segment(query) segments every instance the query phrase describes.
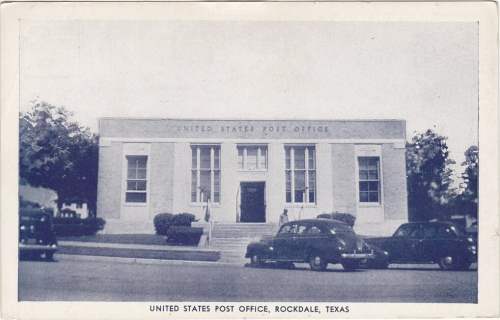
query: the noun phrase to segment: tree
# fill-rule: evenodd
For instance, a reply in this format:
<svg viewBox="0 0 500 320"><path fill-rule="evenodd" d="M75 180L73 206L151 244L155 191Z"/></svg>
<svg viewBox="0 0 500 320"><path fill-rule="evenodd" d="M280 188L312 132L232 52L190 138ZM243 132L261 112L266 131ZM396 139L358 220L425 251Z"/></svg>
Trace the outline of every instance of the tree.
<svg viewBox="0 0 500 320"><path fill-rule="evenodd" d="M45 102L34 101L30 112L20 113L19 122L20 152L19 156L20 174L21 183L26 182L35 187L44 187L52 189L58 194L58 205L61 206L65 199L77 198L87 202L91 212L95 212L97 192L98 141L97 136L71 119L73 114L62 107L56 107Z"/></svg>
<svg viewBox="0 0 500 320"><path fill-rule="evenodd" d="M477 146L473 145L468 148L464 153L465 157L465 161L461 165L465 167L462 177L464 181L465 186L463 192L459 196L459 202L460 210L464 211L463 213L469 214L472 216L477 218L478 206L478 186L479 164L479 151Z"/></svg>
<svg viewBox="0 0 500 320"><path fill-rule="evenodd" d="M446 143L447 138L439 135L429 128L425 133L415 134L410 142L406 144L406 152L407 176L408 191L409 217L411 221L422 221L445 218L447 210L446 205L452 196L450 186L452 182L452 171L449 166L455 163L449 156L448 147Z"/></svg>

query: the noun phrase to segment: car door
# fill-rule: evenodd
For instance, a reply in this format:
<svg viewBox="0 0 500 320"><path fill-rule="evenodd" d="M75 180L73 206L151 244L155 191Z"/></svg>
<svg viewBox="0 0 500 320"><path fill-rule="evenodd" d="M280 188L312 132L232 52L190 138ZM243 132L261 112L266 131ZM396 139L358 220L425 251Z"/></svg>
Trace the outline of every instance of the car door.
<svg viewBox="0 0 500 320"><path fill-rule="evenodd" d="M412 253L409 251L413 251L412 247L415 243L415 239L412 237L419 228L418 224L411 223L401 225L391 238L388 239L384 246L384 249L389 252L390 260L396 262L402 262L407 261L412 258Z"/></svg>
<svg viewBox="0 0 500 320"><path fill-rule="evenodd" d="M435 224L426 224L422 226L423 236L423 241L419 249L420 261L426 262L430 262L434 261L434 257L438 254L439 248L443 246L443 242L439 235L438 236L439 225Z"/></svg>
<svg viewBox="0 0 500 320"><path fill-rule="evenodd" d="M302 223L298 223L295 232L292 236L291 244L289 249L290 251L289 255L290 259L292 259L296 261L300 261L305 260L304 256L305 256L307 248L311 247L310 246L310 242L315 240L307 233L307 231L311 225L305 222L300 222Z"/></svg>
<svg viewBox="0 0 500 320"><path fill-rule="evenodd" d="M291 248L293 245L294 237L296 233L298 227L297 223L290 223L283 225L276 236L273 241L273 248L274 253L273 258L277 260L291 260L292 252Z"/></svg>

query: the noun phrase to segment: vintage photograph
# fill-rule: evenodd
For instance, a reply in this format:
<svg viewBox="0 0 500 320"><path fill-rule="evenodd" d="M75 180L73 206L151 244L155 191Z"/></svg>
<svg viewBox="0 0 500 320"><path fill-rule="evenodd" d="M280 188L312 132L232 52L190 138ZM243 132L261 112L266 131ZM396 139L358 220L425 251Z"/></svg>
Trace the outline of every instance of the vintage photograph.
<svg viewBox="0 0 500 320"><path fill-rule="evenodd" d="M148 302L149 312L237 312L237 306L205 304L201 302L256 303L336 303L336 307L317 311L348 314L350 303L478 304L479 201L480 27L478 21L349 21L290 19L50 19L18 20L18 219L17 302ZM250 313L317 312L305 304L272 308L244 304ZM188 309L164 302L194 302Z"/></svg>

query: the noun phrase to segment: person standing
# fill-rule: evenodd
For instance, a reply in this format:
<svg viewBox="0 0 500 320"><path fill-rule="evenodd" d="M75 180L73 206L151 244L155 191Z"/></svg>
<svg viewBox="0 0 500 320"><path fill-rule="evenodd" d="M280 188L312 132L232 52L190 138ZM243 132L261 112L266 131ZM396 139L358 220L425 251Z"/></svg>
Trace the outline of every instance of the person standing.
<svg viewBox="0 0 500 320"><path fill-rule="evenodd" d="M289 221L288 214L287 216L288 210L286 209L284 209L282 214L280 215L279 220L279 227L281 227L281 226Z"/></svg>

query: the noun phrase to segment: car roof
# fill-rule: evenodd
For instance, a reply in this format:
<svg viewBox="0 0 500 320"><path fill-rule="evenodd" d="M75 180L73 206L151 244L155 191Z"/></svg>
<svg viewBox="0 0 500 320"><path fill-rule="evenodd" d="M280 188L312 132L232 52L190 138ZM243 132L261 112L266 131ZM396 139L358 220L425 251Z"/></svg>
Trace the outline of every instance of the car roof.
<svg viewBox="0 0 500 320"><path fill-rule="evenodd" d="M287 224L300 223L314 223L333 224L349 226L347 224L341 221L332 219L320 218L315 218L313 219L305 219L289 221Z"/></svg>

